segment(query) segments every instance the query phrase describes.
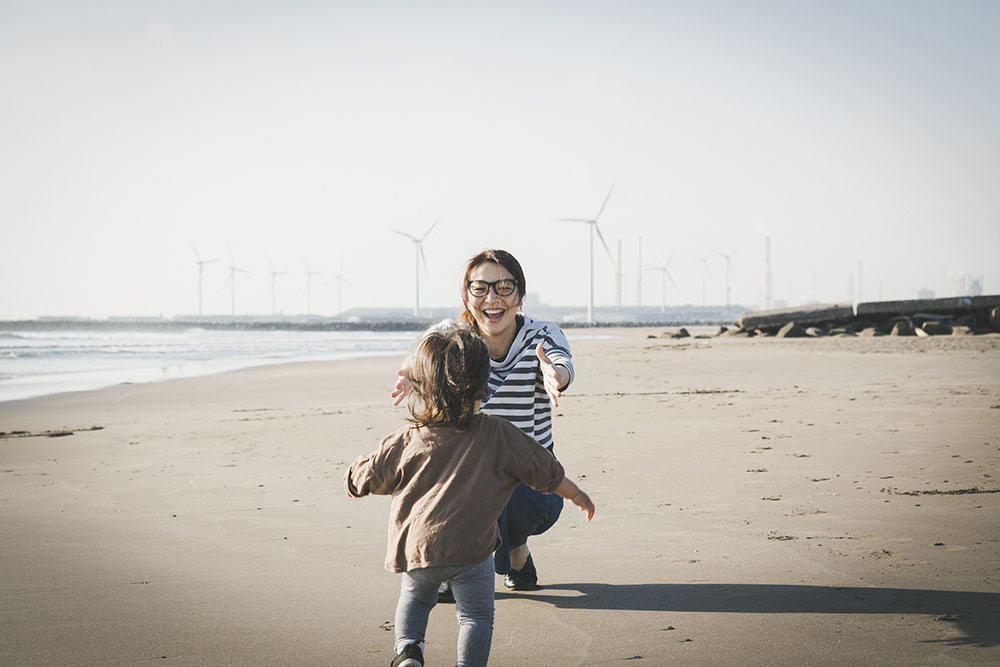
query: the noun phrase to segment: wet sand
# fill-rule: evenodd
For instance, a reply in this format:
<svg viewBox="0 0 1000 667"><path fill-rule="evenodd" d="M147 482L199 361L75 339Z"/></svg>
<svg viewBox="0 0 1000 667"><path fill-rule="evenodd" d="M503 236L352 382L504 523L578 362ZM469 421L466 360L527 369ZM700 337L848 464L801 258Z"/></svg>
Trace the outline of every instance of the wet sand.
<svg viewBox="0 0 1000 667"><path fill-rule="evenodd" d="M759 339L661 339L661 329L610 329L572 341L578 379L556 411L556 453L599 507L592 524L570 508L551 531L530 541L543 590L507 593L498 577L493 665L839 665L1000 664L1000 340L998 336L797 340ZM382 570L388 499L347 500L342 489L343 468L405 419L387 400L397 358L262 367L215 376L0 403L0 665L388 665L398 578ZM431 614L427 664L454 664L456 631L453 608L440 606Z"/></svg>

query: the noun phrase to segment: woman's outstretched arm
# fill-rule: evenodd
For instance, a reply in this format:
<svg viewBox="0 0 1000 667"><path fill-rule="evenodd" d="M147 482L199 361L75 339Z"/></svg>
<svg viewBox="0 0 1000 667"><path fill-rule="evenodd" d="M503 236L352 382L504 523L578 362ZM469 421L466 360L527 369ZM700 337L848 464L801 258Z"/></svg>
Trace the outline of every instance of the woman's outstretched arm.
<svg viewBox="0 0 1000 667"><path fill-rule="evenodd" d="M541 370L546 391L554 407L558 407L558 399L562 394L562 389L566 388L571 378L569 370L564 366L560 364L554 364L549 358L544 351L542 342L536 346L536 356L538 357Z"/></svg>

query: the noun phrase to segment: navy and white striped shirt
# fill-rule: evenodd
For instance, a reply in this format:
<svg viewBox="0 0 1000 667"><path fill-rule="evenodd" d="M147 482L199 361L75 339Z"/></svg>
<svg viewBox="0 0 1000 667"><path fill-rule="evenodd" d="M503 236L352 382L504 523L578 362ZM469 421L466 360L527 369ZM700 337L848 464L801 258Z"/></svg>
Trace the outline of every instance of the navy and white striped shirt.
<svg viewBox="0 0 1000 667"><path fill-rule="evenodd" d="M569 372L570 379L566 386L574 380L574 370L568 343L563 333L555 323L544 321L537 321L525 316L518 315L519 329L505 358L499 361L491 359L491 371L485 398L481 407L482 412L506 419L546 448L551 449L553 445L551 404L545 389L536 348L539 342L552 364L564 366Z"/></svg>

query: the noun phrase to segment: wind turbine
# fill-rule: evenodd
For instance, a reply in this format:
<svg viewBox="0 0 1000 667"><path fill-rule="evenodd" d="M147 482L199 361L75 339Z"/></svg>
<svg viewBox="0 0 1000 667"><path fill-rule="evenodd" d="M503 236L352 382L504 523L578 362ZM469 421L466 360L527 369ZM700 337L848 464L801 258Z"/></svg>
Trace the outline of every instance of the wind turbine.
<svg viewBox="0 0 1000 667"><path fill-rule="evenodd" d="M342 287L344 283L351 285L350 281L345 276L343 273L343 262L341 259L341 265L340 272L329 282L337 284L338 294L338 300L337 313L339 314L343 312L342 305Z"/></svg>
<svg viewBox="0 0 1000 667"><path fill-rule="evenodd" d="M208 260L203 260L197 249L193 243L189 242L197 258L196 263L198 267L198 315L202 316L202 282L204 265L217 261L220 258L216 258Z"/></svg>
<svg viewBox="0 0 1000 667"><path fill-rule="evenodd" d="M677 290L676 284L669 273L669 266L676 250L675 247L664 266L660 267L650 267L645 270L662 272L661 281L661 314L665 313L666 280L669 279Z"/></svg>
<svg viewBox="0 0 1000 667"><path fill-rule="evenodd" d="M731 282L733 273L731 259L734 254L739 250L742 245L742 243L734 248L731 252L727 254L717 250L713 251L725 258L726 266L726 307L727 317L731 315Z"/></svg>
<svg viewBox="0 0 1000 667"><path fill-rule="evenodd" d="M307 316L312 314L311 309L311 284L313 275L322 273L324 271L318 270L311 270L307 261L303 256L303 261L305 266L305 270L307 291L307 305L306 314Z"/></svg>
<svg viewBox="0 0 1000 667"><path fill-rule="evenodd" d="M605 199L596 215L592 218L556 218L557 221L578 222L589 224L590 230L590 295L588 304L587 319L588 323L593 323L594 299L594 232L596 232L609 257L613 263L615 261L605 241L597 223L606 206L614 188L614 181Z"/></svg>
<svg viewBox="0 0 1000 667"><path fill-rule="evenodd" d="M430 233L438 223L443 215L443 213L427 230L423 235L418 238L407 233L392 229L387 230L410 239L415 244L415 295L414 316L419 318L419 271L421 260L423 260L426 277L427 271L427 265L426 258L423 251L422 242Z"/></svg>
<svg viewBox="0 0 1000 667"><path fill-rule="evenodd" d="M249 274L250 272L241 268L236 266L235 260L231 248L227 245L228 250L231 261L229 272L229 277L227 280L231 287L231 313L234 318L236 314L236 282L235 277L237 272Z"/></svg>
<svg viewBox="0 0 1000 667"><path fill-rule="evenodd" d="M702 275L702 287L703 307L707 305L706 298L706 274L711 275L710 268L708 262L708 258L714 250L710 250L704 258L698 257L692 258L702 263L703 268Z"/></svg>
<svg viewBox="0 0 1000 667"><path fill-rule="evenodd" d="M288 271L277 271L269 258L265 257L270 267L271 283L272 309L272 316L277 315L276 306L276 277L279 275L283 275L289 273Z"/></svg>

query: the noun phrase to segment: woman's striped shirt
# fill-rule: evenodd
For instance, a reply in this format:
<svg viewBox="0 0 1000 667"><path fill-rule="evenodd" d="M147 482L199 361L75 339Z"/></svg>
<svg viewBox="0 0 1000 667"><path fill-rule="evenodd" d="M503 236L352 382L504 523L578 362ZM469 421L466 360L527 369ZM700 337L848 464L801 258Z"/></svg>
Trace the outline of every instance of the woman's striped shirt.
<svg viewBox="0 0 1000 667"><path fill-rule="evenodd" d="M563 333L555 323L544 321L537 321L525 316L518 315L519 329L505 358L499 361L491 359L491 370L486 396L481 407L482 412L504 418L533 438L544 447L551 449L553 444L551 403L545 389L536 350L538 343L542 343L544 351L553 364L565 366L569 373L570 379L566 386L574 380L574 370L568 343Z"/></svg>

